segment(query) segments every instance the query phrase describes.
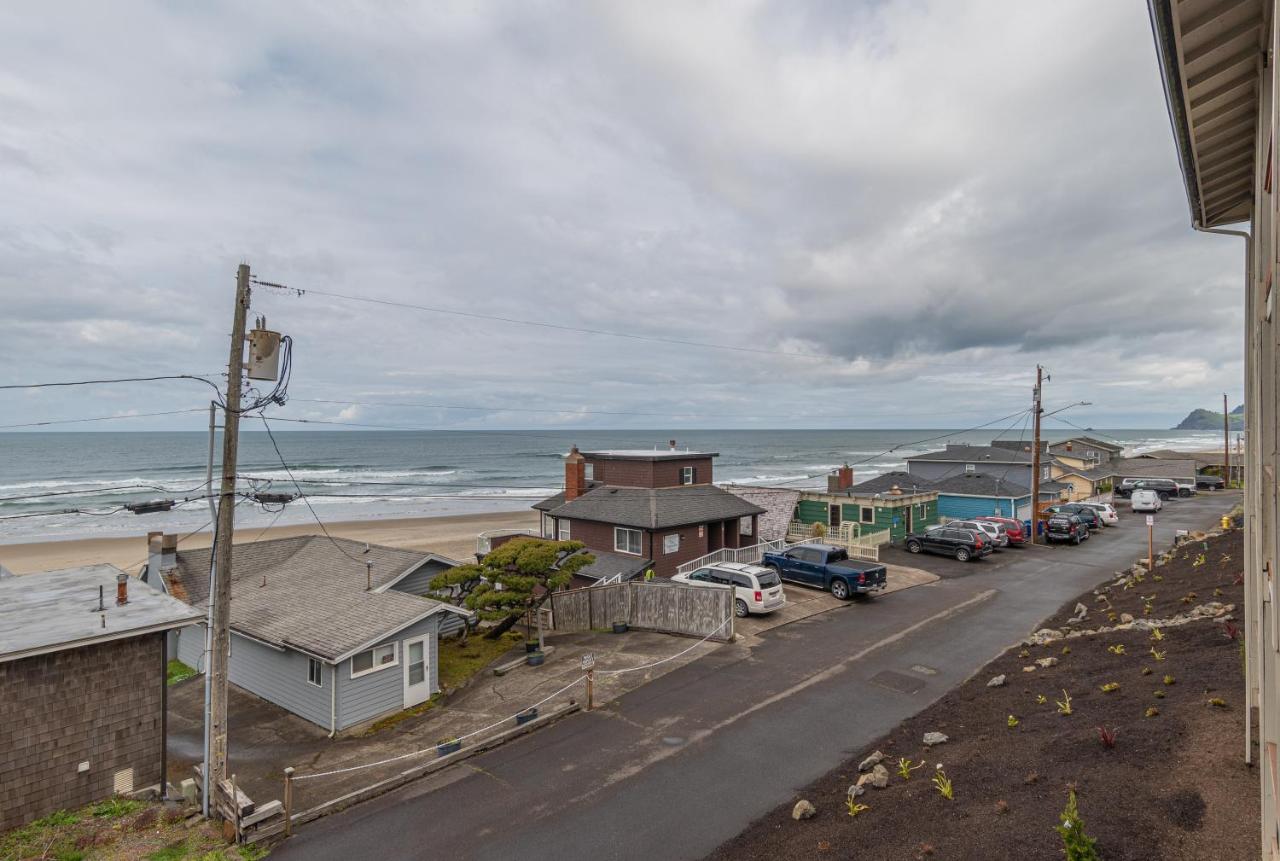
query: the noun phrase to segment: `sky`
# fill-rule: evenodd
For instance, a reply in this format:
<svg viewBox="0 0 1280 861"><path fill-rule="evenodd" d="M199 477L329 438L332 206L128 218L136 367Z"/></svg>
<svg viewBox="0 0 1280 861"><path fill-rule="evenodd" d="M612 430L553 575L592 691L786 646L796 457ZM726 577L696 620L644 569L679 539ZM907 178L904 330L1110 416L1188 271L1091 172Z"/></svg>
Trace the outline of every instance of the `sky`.
<svg viewBox="0 0 1280 861"><path fill-rule="evenodd" d="M964 427L1029 408L1037 362L1047 368L1046 409L1088 401L1061 416L1097 428L1170 427L1191 409L1241 401L1242 242L1192 232L1143 3L1073 2L545 2L508 3L58 3L0 9L0 384L179 374L225 375L237 264L249 262L256 277L313 293L254 290L251 314L294 339L291 402L270 414L363 426L442 428ZM0 426L121 415L119 420L49 425L48 430L200 430L205 414L145 415L208 405L203 384L174 381L0 392ZM558 328L447 314L441 310L552 324Z"/></svg>

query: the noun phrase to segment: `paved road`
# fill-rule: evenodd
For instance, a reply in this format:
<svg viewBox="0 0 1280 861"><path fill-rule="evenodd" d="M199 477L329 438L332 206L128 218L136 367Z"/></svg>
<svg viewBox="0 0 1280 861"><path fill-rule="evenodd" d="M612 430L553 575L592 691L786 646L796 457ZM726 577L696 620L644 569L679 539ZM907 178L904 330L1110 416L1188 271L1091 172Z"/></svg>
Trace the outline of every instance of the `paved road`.
<svg viewBox="0 0 1280 861"><path fill-rule="evenodd" d="M578 715L365 804L306 826L272 855L282 859L418 858L495 859L698 859L805 785L962 681L1068 600L1146 553L1146 530L1142 516L1130 516L1080 547L1025 548L963 566L946 559L909 557L946 578L863 604L857 603L767 632L755 647L727 646L628 694L601 711ZM1222 492L1170 504L1158 517L1157 547L1168 546L1176 528L1204 529L1213 525L1240 494Z"/></svg>

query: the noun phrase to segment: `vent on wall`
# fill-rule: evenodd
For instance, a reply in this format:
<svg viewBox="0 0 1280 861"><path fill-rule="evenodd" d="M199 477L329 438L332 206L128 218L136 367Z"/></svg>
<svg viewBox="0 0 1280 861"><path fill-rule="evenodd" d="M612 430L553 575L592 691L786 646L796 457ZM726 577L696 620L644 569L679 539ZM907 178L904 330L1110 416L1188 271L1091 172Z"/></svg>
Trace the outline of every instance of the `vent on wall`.
<svg viewBox="0 0 1280 861"><path fill-rule="evenodd" d="M113 788L114 794L120 795L132 793L134 788L134 772L132 768L117 770L114 775Z"/></svg>

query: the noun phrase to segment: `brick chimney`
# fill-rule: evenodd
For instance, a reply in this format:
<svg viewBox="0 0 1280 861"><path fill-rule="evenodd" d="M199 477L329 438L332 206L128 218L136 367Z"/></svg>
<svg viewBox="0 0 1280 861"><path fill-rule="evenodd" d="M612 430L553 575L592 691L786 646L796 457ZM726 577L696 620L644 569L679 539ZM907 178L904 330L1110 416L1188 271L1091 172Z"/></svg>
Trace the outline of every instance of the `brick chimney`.
<svg viewBox="0 0 1280 861"><path fill-rule="evenodd" d="M575 444L565 459L565 502L570 501L579 497L586 491L585 466L585 461Z"/></svg>
<svg viewBox="0 0 1280 861"><path fill-rule="evenodd" d="M828 475L828 493L841 493L850 489L853 485L853 469L846 463Z"/></svg>
<svg viewBox="0 0 1280 861"><path fill-rule="evenodd" d="M149 532L148 537L148 583L159 591L165 591L165 587L161 580L169 575L177 566L176 557L177 535L160 532Z"/></svg>

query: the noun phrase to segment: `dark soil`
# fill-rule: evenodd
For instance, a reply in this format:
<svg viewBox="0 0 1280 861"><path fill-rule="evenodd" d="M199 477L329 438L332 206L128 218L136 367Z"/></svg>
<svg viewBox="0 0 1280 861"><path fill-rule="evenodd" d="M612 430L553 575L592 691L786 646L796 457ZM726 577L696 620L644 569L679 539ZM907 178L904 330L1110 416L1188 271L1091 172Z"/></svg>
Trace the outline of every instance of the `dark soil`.
<svg viewBox="0 0 1280 861"><path fill-rule="evenodd" d="M1258 774L1243 762L1244 691L1240 640L1228 636L1228 624L1219 618L1168 628L1159 642L1140 629L1075 638L1040 646L1012 647L968 681L852 759L810 785L712 854L713 859L868 858L901 859L1061 859L1062 840L1053 830L1074 787L1085 828L1104 859L1244 859L1258 856ZM1077 600L1090 608L1082 629L1108 625L1107 612L1141 615L1150 603L1152 619L1170 617L1212 600L1242 607L1241 536L1239 530L1179 547L1172 559L1129 589L1100 587L1110 604L1087 592ZM848 787L858 779L858 762L875 748L884 752L891 775L887 789L869 788L857 801L869 807L851 818L845 804ZM954 785L954 800L946 800L930 781L939 762ZM819 813L807 822L791 819L792 804L801 797L813 802ZM1040 627L1064 628L1078 601L1073 599ZM899 756L926 764L905 781L895 772ZM949 742L927 750L921 737L932 730L948 734ZM1036 658L1057 657L1056 666L1023 672ZM1101 743L1098 726L1115 733L1113 749ZM1071 715L1058 714L1065 691L1070 697ZM987 688L989 678L1006 674L1004 687ZM1110 693L1100 689L1111 682L1120 686Z"/></svg>

